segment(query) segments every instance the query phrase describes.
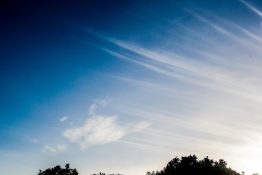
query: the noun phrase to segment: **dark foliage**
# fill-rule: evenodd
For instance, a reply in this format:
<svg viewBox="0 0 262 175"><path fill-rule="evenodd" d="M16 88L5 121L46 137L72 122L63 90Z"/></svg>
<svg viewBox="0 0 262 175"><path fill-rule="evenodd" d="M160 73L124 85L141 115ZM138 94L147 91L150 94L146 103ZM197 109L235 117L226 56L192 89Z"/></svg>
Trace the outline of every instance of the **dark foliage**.
<svg viewBox="0 0 262 175"><path fill-rule="evenodd" d="M109 174L101 173L101 172L97 174L90 174L93 175L124 175L122 174Z"/></svg>
<svg viewBox="0 0 262 175"><path fill-rule="evenodd" d="M207 157L199 161L195 155L191 155L186 157L181 157L181 159L177 157L170 161L163 170L159 171L147 172L146 175L242 175L228 167L226 161L225 161L221 159L219 161L215 161ZM78 173L76 169L71 169L69 165L70 164L66 164L64 169L59 166L57 166L53 168L49 168L44 171L39 171L38 175L78 175ZM99 173L97 174L90 174L93 175L107 175L104 173ZM106 174L109 175L122 175L120 174Z"/></svg>
<svg viewBox="0 0 262 175"><path fill-rule="evenodd" d="M101 173L101 172L97 174L90 174L93 175L124 175L122 174L109 174Z"/></svg>
<svg viewBox="0 0 262 175"><path fill-rule="evenodd" d="M65 168L61 168L60 166L56 166L53 168L49 168L44 171L42 171L40 170L38 174L39 175L78 175L78 173L76 169L71 169L69 164L67 164L66 163Z"/></svg>
<svg viewBox="0 0 262 175"><path fill-rule="evenodd" d="M151 172L147 172L147 175L240 175L239 173L227 167L227 163L224 160L220 159L219 161L215 161L207 157L202 160L198 160L196 156L195 155L191 155L186 157L182 157L181 159L177 158L177 157L170 161L165 168L161 171Z"/></svg>

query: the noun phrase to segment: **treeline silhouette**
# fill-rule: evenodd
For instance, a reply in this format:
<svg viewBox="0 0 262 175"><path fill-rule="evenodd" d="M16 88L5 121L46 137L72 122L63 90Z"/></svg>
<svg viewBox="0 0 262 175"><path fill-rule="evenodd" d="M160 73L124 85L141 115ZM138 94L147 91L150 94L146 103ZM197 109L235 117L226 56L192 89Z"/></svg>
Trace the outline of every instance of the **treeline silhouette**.
<svg viewBox="0 0 262 175"><path fill-rule="evenodd" d="M198 158L194 155L190 155L188 156L182 157L180 158L176 157L169 162L163 170L159 171L149 171L145 174L148 175L241 175L241 174L234 170L228 167L227 166L227 162L222 159L215 161L206 157L204 159L198 160ZM78 175L78 171L75 169L71 169L69 164L65 164L65 168L61 168L59 165L54 167L55 168L49 168L43 171L39 169L39 173L36 175ZM101 173L101 172L97 174L90 174L93 175L123 175L121 174L109 174Z"/></svg>
<svg viewBox="0 0 262 175"><path fill-rule="evenodd" d="M76 169L72 169L70 168L70 164L66 164L64 169L60 167L62 166L58 165L52 168L49 168L43 171L41 170L38 171L40 172L36 175L78 175L78 171ZM95 174L90 174L93 175L123 175L118 173L116 174L109 174L101 173L102 172Z"/></svg>
<svg viewBox="0 0 262 175"><path fill-rule="evenodd" d="M195 155L191 155L189 156L180 158L176 157L168 163L164 169L160 171L157 171L147 172L146 175L240 175L237 171L230 169L232 168L227 167L227 162L222 159L218 160L220 161L215 161L206 157L199 161Z"/></svg>
<svg viewBox="0 0 262 175"><path fill-rule="evenodd" d="M109 174L101 173L101 172L97 174L90 174L93 175L124 175L122 174L117 174L119 173L115 174Z"/></svg>

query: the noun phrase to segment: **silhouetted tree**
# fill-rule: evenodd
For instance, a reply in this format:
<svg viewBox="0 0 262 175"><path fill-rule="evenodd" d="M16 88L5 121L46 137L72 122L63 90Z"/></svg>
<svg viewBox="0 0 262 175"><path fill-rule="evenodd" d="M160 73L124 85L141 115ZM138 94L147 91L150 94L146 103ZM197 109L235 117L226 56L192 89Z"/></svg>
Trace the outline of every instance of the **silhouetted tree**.
<svg viewBox="0 0 262 175"><path fill-rule="evenodd" d="M93 175L106 175L105 173L101 173L101 172L97 174L90 174ZM116 174L107 174L108 175L124 175L122 174L118 174L120 173Z"/></svg>
<svg viewBox="0 0 262 175"><path fill-rule="evenodd" d="M206 157L202 160L198 160L196 156L195 155L191 155L186 157L181 157L181 160L177 157L171 160L166 166L163 170L154 172L147 172L147 174L145 175L240 175L239 173L227 167L227 163L224 160L220 159L219 161L215 161Z"/></svg>
<svg viewBox="0 0 262 175"><path fill-rule="evenodd" d="M54 167L55 168L49 168L43 171L41 170L40 169L38 175L78 175L78 173L76 169L71 169L69 164L67 164L66 163L65 168L61 168L59 165Z"/></svg>

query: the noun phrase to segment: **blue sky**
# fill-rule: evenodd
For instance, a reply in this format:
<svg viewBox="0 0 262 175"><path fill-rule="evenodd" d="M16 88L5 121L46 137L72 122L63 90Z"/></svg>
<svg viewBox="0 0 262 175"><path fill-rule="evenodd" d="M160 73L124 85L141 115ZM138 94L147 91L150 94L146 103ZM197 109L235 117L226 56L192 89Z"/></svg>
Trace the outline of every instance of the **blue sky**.
<svg viewBox="0 0 262 175"><path fill-rule="evenodd" d="M229 166L239 171L244 171L248 174L261 173L262 141L261 133L262 115L261 107L262 45L262 4L258 1L229 0L143 1L113 1L82 2L78 1L63 1L1 2L0 9L1 18L0 47L0 98L0 168L5 174L16 175L36 174L40 170L59 164L71 163L83 175L101 171L109 173L119 172L128 175L143 175L149 170L159 170L170 160L176 156L195 154L200 158L207 156L216 159L222 158L228 161Z"/></svg>

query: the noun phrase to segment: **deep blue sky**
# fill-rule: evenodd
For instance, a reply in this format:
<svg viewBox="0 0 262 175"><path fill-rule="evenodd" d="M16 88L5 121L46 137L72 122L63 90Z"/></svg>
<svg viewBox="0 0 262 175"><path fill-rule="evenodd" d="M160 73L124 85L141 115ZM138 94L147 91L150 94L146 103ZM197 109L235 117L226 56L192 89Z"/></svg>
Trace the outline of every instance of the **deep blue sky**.
<svg viewBox="0 0 262 175"><path fill-rule="evenodd" d="M260 171L259 167L253 164L240 168L247 163L240 158L246 159L248 155L252 162L256 162L260 153L244 154L261 147L262 142L260 138L261 102L261 51L262 35L261 31L262 3L258 0L247 1L237 0L189 0L145 1L101 0L95 1L44 0L40 1L0 1L0 138L0 162L5 167L4 172L11 175L15 175L21 172L16 170L9 172L8 168L15 159L22 159L24 155L29 155L22 165L13 165L21 168L22 175L34 172L39 168L58 163L71 162L80 168L82 174L92 171L99 171L102 163L108 164L105 170L122 172L131 175L145 172L149 169L158 168L175 155L191 154L210 155L216 158L227 157L231 162L233 167L250 172ZM119 149L119 157L105 159L102 152L109 157ZM97 128L90 127L94 122ZM120 158L127 161L119 163ZM193 148L187 145L198 145ZM78 127L81 132L76 133ZM141 163L134 163L139 159ZM249 115L253 119L247 119ZM53 161L49 162L51 156Z"/></svg>

